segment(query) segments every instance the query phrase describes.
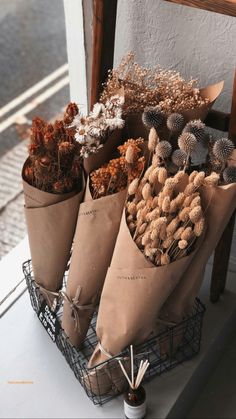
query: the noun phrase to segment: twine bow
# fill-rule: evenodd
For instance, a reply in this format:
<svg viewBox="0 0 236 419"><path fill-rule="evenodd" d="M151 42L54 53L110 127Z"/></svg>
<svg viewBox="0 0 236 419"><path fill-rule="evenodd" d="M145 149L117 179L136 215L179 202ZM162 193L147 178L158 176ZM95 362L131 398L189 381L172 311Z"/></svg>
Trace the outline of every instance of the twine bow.
<svg viewBox="0 0 236 419"><path fill-rule="evenodd" d="M45 288L41 285L38 285L40 290L40 291L44 297L48 305L51 309L53 311L55 311L57 305L57 301L60 294L57 292L51 291ZM54 297L53 300L49 297Z"/></svg>
<svg viewBox="0 0 236 419"><path fill-rule="evenodd" d="M82 288L83 287L78 286L77 291L76 289L75 297L71 298L63 291L61 291L61 294L65 300L66 300L69 305L71 310L71 314L75 321L75 330L81 331L80 320L79 311L90 310L94 310L94 308L95 308L93 304L89 304L85 305L79 304L79 300Z"/></svg>

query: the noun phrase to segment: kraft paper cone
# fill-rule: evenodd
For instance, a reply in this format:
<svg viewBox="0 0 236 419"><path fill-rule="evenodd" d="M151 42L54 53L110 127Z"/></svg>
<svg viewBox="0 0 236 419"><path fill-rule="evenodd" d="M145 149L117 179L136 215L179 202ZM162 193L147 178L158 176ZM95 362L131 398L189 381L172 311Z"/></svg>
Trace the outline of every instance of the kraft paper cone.
<svg viewBox="0 0 236 419"><path fill-rule="evenodd" d="M146 340L151 334L155 328L156 320L163 304L176 286L181 277L191 262L196 252L196 248L190 255L176 261L166 266L156 267L148 260L145 257L133 241L126 223L125 210L124 210L120 228L110 268L108 270L101 298L97 323L97 335L103 349L111 355L115 355L119 353L130 344L138 344ZM105 360L107 358L100 350L98 345L89 362L89 368Z"/></svg>
<svg viewBox="0 0 236 419"><path fill-rule="evenodd" d="M96 304L100 296L108 267L110 263L118 232L126 195L126 190L120 192L109 196L93 200L89 188L89 182L88 180L85 197L85 202L81 204L79 211L73 249L71 262L70 266L66 293L72 303L76 303L77 307L72 310L70 302L65 299L62 320L62 326L74 346L79 347L85 338L87 333L93 312L91 309L83 309L83 306ZM79 286L81 290L78 302L74 300ZM75 309L78 313L79 321L77 326L74 319Z"/></svg>
<svg viewBox="0 0 236 419"><path fill-rule="evenodd" d="M50 296L50 291L54 292L59 290L62 285L63 277L70 256L70 252L76 225L79 205L83 197L83 187L80 193L71 193L59 195L50 194L36 189L23 181L23 188L25 195L25 214L34 275L34 278L37 284L42 287L41 291L47 298L52 303L55 298L52 292Z"/></svg>
<svg viewBox="0 0 236 419"><path fill-rule="evenodd" d="M220 81L218 84L210 85L204 88L200 89L200 93L203 99L207 98L209 99L209 103L198 108L184 110L178 111L183 115L185 119L186 123L191 120L200 119L204 121L209 111L213 105L215 101L220 94L222 90L224 85L224 81ZM126 135L131 138L135 138L140 136L145 139L148 139L149 130L146 128L142 122L142 113L138 113L136 114L131 114L126 116Z"/></svg>
<svg viewBox="0 0 236 419"><path fill-rule="evenodd" d="M197 296L203 280L206 263L214 250L232 214L236 207L236 183L223 186L211 187L203 187L201 190L201 197L206 209L205 215L207 228L204 241L196 253L189 267L185 272L179 283L173 292L169 297L163 307L160 314L161 318L176 322L181 321L184 316L188 314L192 307L196 296Z"/></svg>

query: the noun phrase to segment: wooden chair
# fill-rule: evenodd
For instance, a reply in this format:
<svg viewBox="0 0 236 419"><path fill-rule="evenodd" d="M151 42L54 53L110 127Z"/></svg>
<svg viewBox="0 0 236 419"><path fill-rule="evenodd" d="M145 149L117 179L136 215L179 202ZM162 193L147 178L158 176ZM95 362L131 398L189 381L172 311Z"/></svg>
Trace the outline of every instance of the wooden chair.
<svg viewBox="0 0 236 419"><path fill-rule="evenodd" d="M93 0L93 50L92 71L90 107L97 101L102 87L102 83L105 81L109 69L113 67L113 62L115 35L115 28L117 4L117 0ZM218 301L221 293L223 293L226 285L227 274L233 234L235 217L235 212L231 218L215 250L211 281L210 300L214 302ZM236 144L236 70L235 72L234 83L233 88L231 114L225 113L215 110L211 110L208 115L205 122L207 126L228 133L229 138ZM236 16L236 6L235 1L207 1L197 0L193 1L183 0L166 0L182 4L188 5L231 15Z"/></svg>

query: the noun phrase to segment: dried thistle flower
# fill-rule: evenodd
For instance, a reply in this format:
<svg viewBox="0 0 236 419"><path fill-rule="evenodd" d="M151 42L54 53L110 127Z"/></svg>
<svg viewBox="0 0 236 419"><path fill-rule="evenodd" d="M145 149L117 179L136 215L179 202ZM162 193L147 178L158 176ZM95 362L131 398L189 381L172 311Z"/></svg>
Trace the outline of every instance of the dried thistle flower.
<svg viewBox="0 0 236 419"><path fill-rule="evenodd" d="M232 166L228 166L230 167L225 168L223 172L223 178L225 182L225 183L229 184L230 183L235 183L236 181L236 167Z"/></svg>
<svg viewBox="0 0 236 419"><path fill-rule="evenodd" d="M142 120L144 124L147 128L155 128L155 130L158 130L159 129L164 125L165 119L164 113L159 109L155 107L149 107L145 109L142 115Z"/></svg>
<svg viewBox="0 0 236 419"><path fill-rule="evenodd" d="M226 138L221 138L214 143L213 149L213 153L218 160L223 163L225 163L232 153L234 149L234 145L232 141Z"/></svg>
<svg viewBox="0 0 236 419"><path fill-rule="evenodd" d="M189 133L185 132L187 133L183 133L179 136L178 141L179 148L184 151L185 151L185 153L189 155L190 154L194 151L197 145L197 141L195 136L193 134Z"/></svg>
<svg viewBox="0 0 236 419"><path fill-rule="evenodd" d="M201 219L202 217L202 210L201 206L197 206L193 208L189 213L189 219L194 223L195 223Z"/></svg>
<svg viewBox="0 0 236 419"><path fill-rule="evenodd" d="M205 177L204 182L205 185L215 186L218 185L219 181L220 175L214 172L212 172L209 176ZM224 175L223 176L224 178Z"/></svg>
<svg viewBox="0 0 236 419"><path fill-rule="evenodd" d="M172 161L176 166L180 167L184 166L187 160L187 155L185 151L181 149L178 149L173 152L171 157Z"/></svg>
<svg viewBox="0 0 236 419"><path fill-rule="evenodd" d="M194 135L197 140L198 141L203 142L208 138L207 135L205 128L205 124L199 119L197 120L193 120L188 122L184 128L183 131L185 133L190 133Z"/></svg>
<svg viewBox="0 0 236 419"><path fill-rule="evenodd" d="M154 151L159 139L158 140L158 136L155 128L153 126L150 130L148 140L148 149L153 152Z"/></svg>
<svg viewBox="0 0 236 419"><path fill-rule="evenodd" d="M174 113L170 115L167 120L167 126L170 131L174 133L182 131L184 127L185 122L184 119L183 115L178 113Z"/></svg>
<svg viewBox="0 0 236 419"><path fill-rule="evenodd" d="M169 157L171 153L172 149L172 148L171 144L167 141L160 141L157 145L155 150L158 157L162 158L160 159L165 159Z"/></svg>

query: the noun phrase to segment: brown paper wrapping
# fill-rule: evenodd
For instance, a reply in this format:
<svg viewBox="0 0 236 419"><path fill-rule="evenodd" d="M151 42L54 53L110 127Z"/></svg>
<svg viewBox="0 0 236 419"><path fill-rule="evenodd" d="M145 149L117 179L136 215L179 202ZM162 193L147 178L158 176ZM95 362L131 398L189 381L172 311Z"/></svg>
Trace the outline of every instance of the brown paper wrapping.
<svg viewBox="0 0 236 419"><path fill-rule="evenodd" d="M83 187L80 193L73 192L66 194L53 194L41 191L30 185L23 179L23 188L25 199L25 214L34 275L35 282L42 287L42 292L48 294L49 302L54 300L55 297L46 291L57 291L62 287L63 276L67 266L76 225L79 205L83 197Z"/></svg>
<svg viewBox="0 0 236 419"><path fill-rule="evenodd" d="M84 159L84 169L87 175L93 171L99 168L110 160L113 154L121 143L121 138L122 130L118 129L116 129L116 130L111 133L110 133L103 146L97 153L91 155L87 158Z"/></svg>
<svg viewBox="0 0 236 419"><path fill-rule="evenodd" d="M75 298L78 287L81 287L79 302L79 306L84 306L97 303L101 293L107 270L111 260L114 247L119 228L123 208L126 196L126 190L120 192L109 196L93 200L89 188L89 182L87 182L85 198L85 202L81 204L79 211L77 224L69 273L66 293L71 301ZM79 323L77 328L69 302L65 300L62 319L62 326L74 346L79 347L85 338L90 323L93 310L79 309Z"/></svg>
<svg viewBox="0 0 236 419"><path fill-rule="evenodd" d="M185 118L186 123L191 120L197 119L201 119L203 121L206 117L209 111L222 90L224 85L224 81L220 81L218 84L210 85L204 88L200 89L200 93L203 98L208 98L210 102L206 105L204 105L198 108L185 110L181 110L180 112ZM149 130L146 128L142 122L142 113L133 114L127 115L126 120L126 135L130 138L136 138L141 136L143 139L148 139Z"/></svg>
<svg viewBox="0 0 236 419"><path fill-rule="evenodd" d="M125 215L124 211L118 236L111 264L107 274L101 298L97 324L97 332L98 338L104 350L114 356L119 353L130 344L138 344L146 340L151 334L155 328L156 319L163 304L176 286L181 277L191 262L197 250L195 250L188 256L182 258L166 266L156 267L149 261L145 257L137 247L132 238L126 223ZM91 367L107 359L97 346L89 362L89 366Z"/></svg>
<svg viewBox="0 0 236 419"><path fill-rule="evenodd" d="M160 316L161 318L169 321L178 322L182 320L184 316L188 314L192 307L196 296L197 296L203 280L206 263L214 250L236 206L236 183L223 186L211 187L203 187L201 190L201 197L206 209L205 215L207 228L204 241L197 251L188 269L186 270L179 283L165 303L161 311Z"/></svg>

